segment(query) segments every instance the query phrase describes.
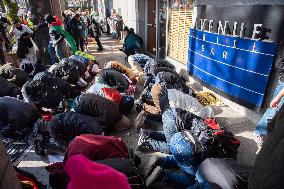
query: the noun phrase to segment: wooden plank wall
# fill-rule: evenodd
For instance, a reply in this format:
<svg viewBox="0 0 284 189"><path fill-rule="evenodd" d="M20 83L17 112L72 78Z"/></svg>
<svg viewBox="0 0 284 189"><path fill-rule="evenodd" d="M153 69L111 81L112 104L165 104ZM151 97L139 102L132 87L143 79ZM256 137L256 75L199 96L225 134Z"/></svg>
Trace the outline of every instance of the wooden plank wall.
<svg viewBox="0 0 284 189"><path fill-rule="evenodd" d="M188 55L189 39L188 34L189 36L189 31L192 21L192 10L188 10L184 9L184 10L179 9L179 10L174 9L170 11L169 34L168 51L168 56L173 59L178 61L179 62L185 64L187 64Z"/></svg>

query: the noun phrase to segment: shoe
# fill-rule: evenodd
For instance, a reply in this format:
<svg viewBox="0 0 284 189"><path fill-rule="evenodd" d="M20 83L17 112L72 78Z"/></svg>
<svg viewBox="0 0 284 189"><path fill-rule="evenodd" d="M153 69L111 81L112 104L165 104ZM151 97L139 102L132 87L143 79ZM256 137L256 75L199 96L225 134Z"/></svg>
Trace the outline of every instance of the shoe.
<svg viewBox="0 0 284 189"><path fill-rule="evenodd" d="M138 130L136 131L140 131L141 128L143 128L146 118L146 113L145 111L141 111L136 118L134 122L135 128Z"/></svg>
<svg viewBox="0 0 284 189"><path fill-rule="evenodd" d="M159 166L157 167L156 167L152 173L146 180L146 186L147 188L151 185L156 181L162 178L163 176L163 169Z"/></svg>
<svg viewBox="0 0 284 189"><path fill-rule="evenodd" d="M151 156L147 162L144 169L145 171L145 178L149 177L155 169L158 165L159 167L159 164L158 157L154 156Z"/></svg>
<svg viewBox="0 0 284 189"><path fill-rule="evenodd" d="M104 48L100 48L96 50L99 52L104 50L102 49Z"/></svg>
<svg viewBox="0 0 284 189"><path fill-rule="evenodd" d="M260 146L262 146L264 141L264 137L254 132L255 140L256 143Z"/></svg>
<svg viewBox="0 0 284 189"><path fill-rule="evenodd" d="M144 152L151 150L152 148L148 140L149 138L149 132L147 130L143 129L141 129L140 131L137 147L137 151Z"/></svg>

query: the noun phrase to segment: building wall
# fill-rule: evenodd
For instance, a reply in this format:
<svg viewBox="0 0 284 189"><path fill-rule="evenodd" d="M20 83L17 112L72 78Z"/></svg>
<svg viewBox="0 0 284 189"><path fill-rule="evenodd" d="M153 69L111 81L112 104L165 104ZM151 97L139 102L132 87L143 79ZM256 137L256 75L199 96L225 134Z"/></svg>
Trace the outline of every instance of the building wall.
<svg viewBox="0 0 284 189"><path fill-rule="evenodd" d="M237 111L241 114L249 118L252 122L257 123L266 109L269 105L269 104L272 99L272 94L279 80L280 75L279 73L280 71L277 66L279 63L284 57L284 44L280 44L280 48L279 49L278 54L275 60L275 66L271 74L271 77L266 97L265 99L263 108L259 111L254 111L233 102L221 96L217 95L223 102L231 107ZM282 0L217 0L219 1L213 0L195 0L194 5L194 6L203 5L284 5L284 1ZM177 68L184 76L189 78L190 79L192 83L196 83L188 76L186 65L183 65L179 63L168 58L171 61L175 64ZM201 85L197 85L201 90L205 88ZM196 8L195 11L197 10Z"/></svg>

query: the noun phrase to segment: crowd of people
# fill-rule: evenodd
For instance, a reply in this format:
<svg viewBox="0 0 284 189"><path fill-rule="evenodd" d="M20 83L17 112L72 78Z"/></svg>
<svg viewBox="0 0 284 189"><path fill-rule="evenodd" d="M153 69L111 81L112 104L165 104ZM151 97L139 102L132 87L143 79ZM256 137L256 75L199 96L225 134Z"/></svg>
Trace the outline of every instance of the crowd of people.
<svg viewBox="0 0 284 189"><path fill-rule="evenodd" d="M125 52L130 68L117 61L110 61L100 68L95 57L85 52L88 47L88 40L90 36L96 40L99 51L104 50L100 41L102 22L97 12L67 10L63 14L63 20L56 16L49 14L41 17L36 26L30 18L25 24L21 19L14 20L12 36L15 37L15 44L12 48L10 36L6 34L10 23L4 16L0 20L0 115L0 132L2 140L24 140L28 137L34 146L37 155L49 155L55 153L65 156L63 162L52 164L46 168L49 173L49 185L54 189L105 188L103 189L155 188L159 187L164 188L208 189L213 188L246 188L258 185L260 178L257 172L267 168L259 162L266 161L269 146L265 145L258 158L251 174L250 182L248 182L248 171L242 171L236 162L240 141L230 132L219 125L214 117L214 111L205 103L207 96L198 94L186 84L186 80L176 72L175 66L166 61L153 59L143 53L143 39L136 34L132 28L124 27L121 17L113 10L106 15L108 33L118 37L123 33L125 40L121 51ZM165 156L151 159L146 174L142 175L137 167L141 164L141 159L130 149L122 139L112 136L112 132L123 131L134 127L138 132L137 151L144 152L163 152ZM37 54L38 48L33 39L34 29L47 26L49 35L48 50L51 58L49 65L42 64ZM6 62L3 51L11 51L14 47L20 60L20 65L14 65ZM273 138L266 142L280 146L276 139L280 137L282 129L276 127ZM283 90L272 102L271 106L276 108L284 94ZM143 90L139 98L135 101L134 96L138 85L143 85ZM134 108L138 115L134 122L126 117ZM65 42L70 48L69 55L64 52ZM276 117L273 123L278 124Z"/></svg>

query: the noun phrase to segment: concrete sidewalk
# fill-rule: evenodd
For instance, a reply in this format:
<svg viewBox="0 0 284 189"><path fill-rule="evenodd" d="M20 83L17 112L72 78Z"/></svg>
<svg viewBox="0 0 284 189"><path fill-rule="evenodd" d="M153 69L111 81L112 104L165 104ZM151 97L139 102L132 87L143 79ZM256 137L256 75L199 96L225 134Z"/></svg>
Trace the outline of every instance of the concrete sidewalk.
<svg viewBox="0 0 284 189"><path fill-rule="evenodd" d="M247 117L241 115L236 111L223 104L221 105L213 107L218 123L223 127L234 133L241 142L241 145L239 149L238 161L240 165L252 166L257 150L258 152L259 147L255 141L253 133L256 123L251 122ZM114 40L109 38L105 38L101 40L105 50L97 53L96 48L94 43L90 44L90 49L89 53L95 55L100 66L102 69L104 64L110 61L114 60L118 61L127 65L125 58L126 56L119 49L123 45ZM35 175L43 184L48 185L48 172L43 168L49 164L47 157L41 157L36 155L32 149L22 160L18 166L18 167L23 169ZM136 149L137 142L138 138L138 134L134 128L127 131L117 133L113 133L113 135L123 138L127 144L129 148ZM151 156L163 155L159 153L150 154L138 153L142 159L142 167L146 167L145 164L147 164L148 160ZM131 119L134 120L137 114L134 110L127 116ZM191 86L194 88L195 86Z"/></svg>

